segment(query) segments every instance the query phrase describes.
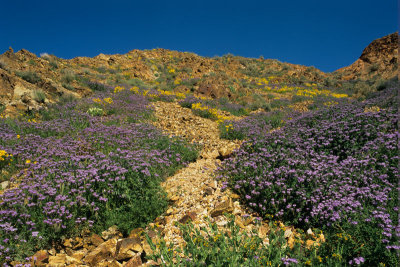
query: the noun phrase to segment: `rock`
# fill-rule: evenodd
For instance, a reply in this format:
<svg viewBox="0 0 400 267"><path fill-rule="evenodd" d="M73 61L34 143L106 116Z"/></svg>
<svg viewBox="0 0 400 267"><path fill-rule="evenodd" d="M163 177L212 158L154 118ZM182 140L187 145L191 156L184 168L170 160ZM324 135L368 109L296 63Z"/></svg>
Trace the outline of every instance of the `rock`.
<svg viewBox="0 0 400 267"><path fill-rule="evenodd" d="M83 250L81 250L73 252L70 256L70 257L74 258L79 261L81 261L83 257L87 254L87 250L85 249Z"/></svg>
<svg viewBox="0 0 400 267"><path fill-rule="evenodd" d="M113 225L106 230L102 232L102 238L105 240L112 239L110 238L117 237L122 237L122 235L118 230L117 226L115 225Z"/></svg>
<svg viewBox="0 0 400 267"><path fill-rule="evenodd" d="M98 265L95 266L104 267L119 267L123 266L122 264L117 261L113 259L106 259L108 260L104 260L96 264Z"/></svg>
<svg viewBox="0 0 400 267"><path fill-rule="evenodd" d="M125 267L137 267L142 265L141 255L142 254L138 253L130 259L124 266Z"/></svg>
<svg viewBox="0 0 400 267"><path fill-rule="evenodd" d="M211 195L215 192L214 191L211 187L208 187L204 189L204 193L203 196Z"/></svg>
<svg viewBox="0 0 400 267"><path fill-rule="evenodd" d="M258 236L262 239L266 238L270 230L269 226L267 225L261 225L258 229Z"/></svg>
<svg viewBox="0 0 400 267"><path fill-rule="evenodd" d="M184 224L185 224L190 221L194 221L196 218L197 214L194 212L189 212L183 216L179 221L179 223Z"/></svg>
<svg viewBox="0 0 400 267"><path fill-rule="evenodd" d="M47 266L54 267L64 266L74 264L80 264L80 260L79 262L77 259L67 256L69 255L63 254L58 254L55 256L50 256L49 258L49 262Z"/></svg>
<svg viewBox="0 0 400 267"><path fill-rule="evenodd" d="M98 263L107 258L110 258L114 256L116 251L117 240L118 239L114 238L103 243L93 250L86 255L84 259L84 262L92 266L94 266Z"/></svg>
<svg viewBox="0 0 400 267"><path fill-rule="evenodd" d="M143 249L146 254L147 255L151 255L153 254L153 250L152 249L147 241L148 240L144 240L142 243L142 245Z"/></svg>
<svg viewBox="0 0 400 267"><path fill-rule="evenodd" d="M218 152L220 157L224 159L227 158L232 154L233 150L231 147L222 147L220 148L219 148Z"/></svg>
<svg viewBox="0 0 400 267"><path fill-rule="evenodd" d="M229 196L233 199L240 199L240 195L233 193Z"/></svg>
<svg viewBox="0 0 400 267"><path fill-rule="evenodd" d="M0 183L0 189L4 190L8 188L10 184L10 182L8 181L4 181Z"/></svg>
<svg viewBox="0 0 400 267"><path fill-rule="evenodd" d="M211 217L216 217L221 215L225 213L229 213L233 212L234 208L234 206L231 198L229 198L229 199L218 205L210 212Z"/></svg>
<svg viewBox="0 0 400 267"><path fill-rule="evenodd" d="M37 266L45 266L49 261L49 255L47 251L45 250L41 250L37 252L33 255L34 265Z"/></svg>
<svg viewBox="0 0 400 267"><path fill-rule="evenodd" d="M175 195L171 197L170 200L172 202L176 202L181 198L179 196Z"/></svg>
<svg viewBox="0 0 400 267"><path fill-rule="evenodd" d="M143 228L136 228L132 230L129 235L129 238L139 238L142 234L144 230Z"/></svg>
<svg viewBox="0 0 400 267"><path fill-rule="evenodd" d="M64 247L72 248L73 247L72 242L73 242L72 239L66 239L63 244Z"/></svg>
<svg viewBox="0 0 400 267"><path fill-rule="evenodd" d="M286 229L284 233L284 237L287 238L291 237L292 235L293 237L293 231L290 229Z"/></svg>
<svg viewBox="0 0 400 267"><path fill-rule="evenodd" d="M118 260L123 260L128 259L136 255L137 252L141 253L143 250L140 238L128 238L117 241L116 249L115 258Z"/></svg>
<svg viewBox="0 0 400 267"><path fill-rule="evenodd" d="M94 233L93 233L90 238L91 245L92 243L94 246L98 246L104 242L104 240L98 235Z"/></svg>

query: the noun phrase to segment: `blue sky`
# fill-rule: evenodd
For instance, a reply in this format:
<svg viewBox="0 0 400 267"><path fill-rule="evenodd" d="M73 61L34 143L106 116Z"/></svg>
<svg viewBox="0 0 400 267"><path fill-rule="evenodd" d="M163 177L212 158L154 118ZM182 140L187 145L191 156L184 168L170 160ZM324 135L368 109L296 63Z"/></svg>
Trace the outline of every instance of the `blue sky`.
<svg viewBox="0 0 400 267"><path fill-rule="evenodd" d="M46 1L28 1L14 0L1 3L2 14L0 18L0 53L5 52L10 45L16 50L24 48L38 55L44 51L62 58L70 58L78 56L94 56L100 53L111 54L118 53L122 54L134 49L164 48L173 50L193 52L202 56L219 56L229 53L242 56L272 58L285 62L313 66L327 72L349 65L361 55L363 49L373 40L397 31L397 20L398 6L395 0L374 1L366 0L344 0L326 1L322 0L300 1L257 1L253 0L209 1L160 1L156 0L128 1L117 0L111 1Z"/></svg>

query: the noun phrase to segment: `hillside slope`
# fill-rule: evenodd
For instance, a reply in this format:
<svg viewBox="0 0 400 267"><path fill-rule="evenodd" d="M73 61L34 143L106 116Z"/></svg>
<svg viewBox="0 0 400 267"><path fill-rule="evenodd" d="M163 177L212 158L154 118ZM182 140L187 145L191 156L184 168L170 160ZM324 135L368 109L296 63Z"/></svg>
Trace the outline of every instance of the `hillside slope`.
<svg viewBox="0 0 400 267"><path fill-rule="evenodd" d="M93 58L81 57L65 60L52 55L44 54L39 57L24 49L15 53L11 48L0 56L0 112L7 116L39 109L49 103L59 101L66 97L77 97L86 96L95 91L104 90L105 86L127 85L186 93L216 98L227 98L236 102L247 103L257 101L268 102L273 98L280 98L281 96L272 92L285 86L314 84L320 88L345 88L351 91L356 86L353 81L367 83L366 87L397 76L398 33L394 33L374 41L366 48L359 59L351 65L331 73L325 73L313 67L284 63L274 59L248 58L230 55L211 58L199 56L193 53L173 51L163 49L143 50L133 50L125 54L107 55L101 54Z"/></svg>

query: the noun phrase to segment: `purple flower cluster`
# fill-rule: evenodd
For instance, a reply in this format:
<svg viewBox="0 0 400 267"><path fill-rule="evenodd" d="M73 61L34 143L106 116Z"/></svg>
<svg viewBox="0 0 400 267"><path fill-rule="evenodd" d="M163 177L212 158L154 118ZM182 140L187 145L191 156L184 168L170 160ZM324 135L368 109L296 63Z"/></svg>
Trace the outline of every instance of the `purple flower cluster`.
<svg viewBox="0 0 400 267"><path fill-rule="evenodd" d="M196 150L177 139L170 139L150 124L138 123L152 114L145 98L131 93L111 95L114 101L105 108L114 111L111 115L100 117L91 117L85 112L94 102L88 99L59 106L49 110L52 114L48 120L36 123L16 121L10 124L0 120L0 148L14 155L13 166L21 171L13 179L19 186L6 191L0 197L0 261L26 256L40 248L37 244L47 245L63 236L78 234L83 228L94 228L99 231L116 223L122 231L128 231L135 227L141 226L161 213L167 205L165 194L159 184L162 179L187 162L196 159ZM22 248L24 243L29 244L25 252ZM110 97L106 92L99 97Z"/></svg>
<svg viewBox="0 0 400 267"><path fill-rule="evenodd" d="M301 227L323 227L332 228L337 226L346 227L355 233L359 230L371 227L381 233L384 239L381 246L396 245L400 236L398 203L399 189L398 181L399 173L398 165L399 159L398 147L399 133L396 125L398 120L397 109L395 102L395 90L389 90L376 97L362 103L346 103L303 115L287 123L283 129L270 133L263 128L252 127L248 124L249 131L263 131L251 133L253 139L244 143L237 152L235 157L225 160L219 170L219 178L228 181L231 188L242 195L245 202L254 210L262 214L273 214L282 219ZM368 106L384 105L380 112L364 112Z"/></svg>

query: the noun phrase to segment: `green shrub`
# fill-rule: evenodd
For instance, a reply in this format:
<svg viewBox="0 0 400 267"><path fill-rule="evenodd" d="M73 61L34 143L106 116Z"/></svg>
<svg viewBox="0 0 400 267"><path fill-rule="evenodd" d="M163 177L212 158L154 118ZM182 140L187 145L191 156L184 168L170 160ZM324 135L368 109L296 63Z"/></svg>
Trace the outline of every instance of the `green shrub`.
<svg viewBox="0 0 400 267"><path fill-rule="evenodd" d="M71 70L63 70L64 75L62 76L61 81L67 84L69 84L76 79L76 74Z"/></svg>
<svg viewBox="0 0 400 267"><path fill-rule="evenodd" d="M93 108L89 108L87 112L90 116L102 116L104 113L103 109L95 107L91 107Z"/></svg>
<svg viewBox="0 0 400 267"><path fill-rule="evenodd" d="M30 83L32 83L34 84L42 81L41 77L36 73L34 72L29 71L23 72L24 71L20 71L16 72L16 75L21 78Z"/></svg>
<svg viewBox="0 0 400 267"><path fill-rule="evenodd" d="M35 90L33 93L33 99L39 103L44 103L46 98L46 97L45 93L41 90Z"/></svg>

